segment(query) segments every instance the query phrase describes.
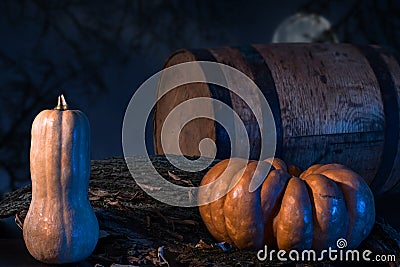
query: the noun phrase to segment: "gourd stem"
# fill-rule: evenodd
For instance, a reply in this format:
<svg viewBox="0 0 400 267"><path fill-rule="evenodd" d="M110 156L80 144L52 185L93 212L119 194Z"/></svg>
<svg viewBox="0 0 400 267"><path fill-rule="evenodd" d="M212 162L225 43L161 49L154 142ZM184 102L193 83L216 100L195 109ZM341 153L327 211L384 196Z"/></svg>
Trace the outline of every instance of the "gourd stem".
<svg viewBox="0 0 400 267"><path fill-rule="evenodd" d="M68 105L62 93L59 97L58 95L58 101L57 106L53 109L56 110L66 110L68 109Z"/></svg>

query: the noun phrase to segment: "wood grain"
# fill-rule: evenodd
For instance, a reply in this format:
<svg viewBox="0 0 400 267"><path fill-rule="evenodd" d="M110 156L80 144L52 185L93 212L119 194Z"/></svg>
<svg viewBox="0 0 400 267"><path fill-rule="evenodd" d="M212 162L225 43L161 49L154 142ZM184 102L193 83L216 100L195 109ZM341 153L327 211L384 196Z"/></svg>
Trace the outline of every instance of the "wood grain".
<svg viewBox="0 0 400 267"><path fill-rule="evenodd" d="M282 45L255 46L264 58L271 70L277 88L282 114L282 122L284 126L284 138L293 137L376 131L382 131L384 120L379 88L373 72L365 59L355 47L350 45L331 45L317 44L313 45L301 44L280 44Z"/></svg>
<svg viewBox="0 0 400 267"><path fill-rule="evenodd" d="M396 192L400 191L400 143L393 149L397 150L394 159L385 165L387 150L391 145L384 141L387 135L387 113L400 111L400 70L399 61L389 52L373 47L386 65L395 86L398 106L396 110L384 109L386 99L382 99L381 76L379 81L371 63L357 46L346 44L263 44L252 46L252 50L233 47L207 49L214 57L215 61L234 67L260 84L258 77L268 73L254 73L254 70L271 72L274 88L267 88L258 84L264 95L279 112L274 112L278 141L278 152L286 162L305 168L314 163L336 162L347 165L359 173L370 183L378 176L379 186L373 190L375 194L382 194L389 191ZM270 130L262 125L257 125L254 115L246 104L236 95L231 93L232 108L239 116L246 128L251 144L251 159L260 154L260 146ZM182 135L188 136L180 140L181 149L189 155L198 155L198 142L203 138L218 135L218 130L212 122L199 121L196 125L187 125ZM177 62L193 60L203 50L187 50L183 53L173 54L167 61L167 66ZM176 103L170 102L160 102L155 113L156 120L160 122ZM250 105L259 105L260 101L255 93L244 87L240 88L252 99ZM264 60L265 68L254 68L254 57L260 57ZM232 148L216 141L217 151L229 150ZM196 85L189 85L175 94L182 95L185 90L193 90ZM154 140L158 140L160 123L156 123ZM159 148L159 144L155 141L156 153L162 154L163 150ZM231 141L237 145L243 141L240 137ZM276 90L276 98L270 98L271 90ZM240 87L242 82L233 80L235 86ZM386 169L385 175L381 176L383 165ZM201 88L206 96L208 88ZM236 132L238 122L234 121ZM390 122L399 126L400 122Z"/></svg>
<svg viewBox="0 0 400 267"><path fill-rule="evenodd" d="M206 97L210 98L210 92L206 83L194 83L180 86L172 90L159 99L155 107L154 118L154 145L156 153L161 154L182 154L190 156L200 155L199 147L199 142L205 138L209 138L215 142L215 130L213 121L205 118L197 118L183 126L181 118L187 113L195 114L201 111L195 106L187 107L184 113L176 113L173 122L177 125L173 127L176 131L167 132L165 135L165 141L161 144L161 131L166 118L176 106L190 99L200 97ZM183 50L173 55L165 64L165 68L178 64L195 60L194 55L187 51ZM161 88L167 87L169 77L162 77L159 85L158 96L161 96ZM213 111L211 100L210 102L202 107L207 110ZM179 138L179 142L180 150L171 145ZM213 156L213 151L205 151L204 156ZM174 75L183 75L175 71ZM180 133L176 130L183 128Z"/></svg>

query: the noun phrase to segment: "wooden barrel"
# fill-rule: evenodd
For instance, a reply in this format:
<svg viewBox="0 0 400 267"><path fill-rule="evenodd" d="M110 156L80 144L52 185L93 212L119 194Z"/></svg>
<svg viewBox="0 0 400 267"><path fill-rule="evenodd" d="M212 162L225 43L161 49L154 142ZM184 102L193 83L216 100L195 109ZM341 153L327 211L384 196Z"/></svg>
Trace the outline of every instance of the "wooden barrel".
<svg viewBox="0 0 400 267"><path fill-rule="evenodd" d="M267 100L274 116L277 137L276 156L303 169L312 164L337 162L349 166L364 177L376 195L386 192L395 192L400 190L399 116L400 73L399 57L390 50L375 46L358 46L347 44L269 44L240 47L226 47L213 49L181 50L171 55L166 62L165 67L191 61L211 61L226 64L239 70L251 78L258 86ZM178 87L163 96L156 104L154 116L154 144L157 155L165 153L161 144L161 129L167 115L179 104L191 98L202 97L217 98L234 109L239 115L245 125L252 144L250 154L255 160L260 154L260 130L252 117L247 114L245 104L234 94L221 87L204 83L194 83ZM179 136L179 143L182 154L193 156L200 155L198 144L204 138L210 138L215 141L217 149L217 158L229 157L230 147L226 140L222 127L212 120L201 118L190 122L183 129ZM213 108L212 105L204 108Z"/></svg>

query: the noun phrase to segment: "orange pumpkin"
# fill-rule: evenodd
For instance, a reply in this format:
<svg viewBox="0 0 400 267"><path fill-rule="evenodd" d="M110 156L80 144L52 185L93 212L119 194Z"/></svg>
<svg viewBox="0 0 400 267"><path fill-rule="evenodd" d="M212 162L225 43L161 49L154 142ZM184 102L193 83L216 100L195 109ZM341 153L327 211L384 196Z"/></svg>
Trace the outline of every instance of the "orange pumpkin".
<svg viewBox="0 0 400 267"><path fill-rule="evenodd" d="M206 185L215 181L208 190L199 189L199 203L206 203L210 200L216 200L199 207L201 216L209 232L219 241L226 241L241 249L252 248L260 248L265 245L286 250L296 249L301 250L312 248L318 250L336 247L336 241L340 238L345 238L348 243L347 248L355 248L366 238L373 226L375 218L374 198L372 192L361 176L341 164L313 165L298 177L293 176L288 172L288 168L282 160L276 158L263 161L246 161L238 159L228 159L222 161L209 170L203 179L201 185ZM251 193L249 187L253 177L263 180L261 186ZM289 169L299 173L296 168L290 167ZM223 195L227 188L231 188L227 194Z"/></svg>

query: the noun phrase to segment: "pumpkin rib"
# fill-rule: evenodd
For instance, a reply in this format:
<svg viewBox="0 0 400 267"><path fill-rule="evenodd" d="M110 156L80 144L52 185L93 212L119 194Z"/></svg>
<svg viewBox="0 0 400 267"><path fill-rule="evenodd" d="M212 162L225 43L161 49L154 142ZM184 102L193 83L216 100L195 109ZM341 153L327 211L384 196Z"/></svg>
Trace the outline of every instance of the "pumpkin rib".
<svg viewBox="0 0 400 267"><path fill-rule="evenodd" d="M247 164L237 172L233 173L232 181L235 181L235 186L219 201L218 205L212 205L215 203L210 203L210 207L217 207L217 208L214 213L212 208L211 213L216 216L212 216L212 220L214 224L217 220L221 220L221 224L217 224L220 226L220 230L223 231L223 235L227 237L226 238L222 238L221 241L223 240L229 243L233 243L235 246L236 244L235 240L231 237L230 231L228 229L229 226L230 228L229 221L230 212L225 208L227 197L227 196L231 191L235 190L235 188L241 181L242 180L246 170L248 169L248 164ZM219 211L222 216L223 217L218 217L217 215L217 211ZM233 207L236 208L238 207Z"/></svg>
<svg viewBox="0 0 400 267"><path fill-rule="evenodd" d="M70 151L73 151L72 147L68 147L68 145L73 145L71 136L74 134L69 132L75 127L76 127L72 117L70 117L70 111L59 111L61 118L61 130L60 139L61 160L59 164L61 173L60 177L62 192L61 207L62 205L61 214L62 218L64 227L60 229L64 235L65 241L65 251L64 258L62 261L70 257L71 251L71 247L66 245L67 244L71 244L71 237L72 233L71 228L72 226L68 219L73 214L69 214L68 203L68 197L67 193L69 187L72 187L70 179L67 178L73 176L73 173L68 173L69 168L62 168L62 166L73 166L69 159Z"/></svg>
<svg viewBox="0 0 400 267"><path fill-rule="evenodd" d="M288 167L284 161L280 159L275 157L276 158L268 158L262 161L269 163L270 165L271 163L271 167L273 167L275 169L281 169L285 171L287 171Z"/></svg>
<svg viewBox="0 0 400 267"><path fill-rule="evenodd" d="M80 139L73 144L71 157L73 161L78 161L77 168L75 172L78 173L82 173L83 175L90 176L90 165L84 163L87 160L81 159L77 160L76 158L85 155L90 155L90 139L87 139L84 147L80 147L76 144L83 143L85 140L82 139L85 133L90 134L90 130L89 123L87 118L81 111L77 110L73 110L74 116L73 116L76 120L75 125L77 126L73 128L80 130L78 135ZM89 187L89 179L77 179L72 182L76 182L76 188L81 191L79 195L80 199L72 198L73 201L85 201L88 197L88 190L84 190ZM81 148L84 151L76 151Z"/></svg>
<svg viewBox="0 0 400 267"><path fill-rule="evenodd" d="M365 239L372 229L375 218L374 201L372 193L365 181L356 173L346 168L347 169L327 170L320 173L337 182L342 191L343 191L349 213L349 226L346 238L348 242L348 248L355 248ZM350 179L347 177L353 177ZM334 174L331 172L334 171Z"/></svg>
<svg viewBox="0 0 400 267"><path fill-rule="evenodd" d="M245 171L236 185L226 196L224 207L225 220L227 232L230 238L238 248L254 247L259 249L263 244L263 234L264 234L261 214L252 212L252 210L260 210L261 208L260 198L261 192L261 186L251 193L249 189L250 184L254 176L266 176L270 168L270 164L263 162L254 161L247 164ZM241 214L240 219L234 214ZM241 176L238 172L235 176ZM259 169L256 169L260 163ZM241 217L246 218L244 221ZM246 229L250 229L250 231L246 231Z"/></svg>
<svg viewBox="0 0 400 267"><path fill-rule="evenodd" d="M225 169L229 162L229 158L218 163L212 168L206 174L201 182L200 186L206 185L215 181L222 173ZM215 233L216 230L211 218L211 210L210 203L199 206L201 216L206 225L207 229L211 232ZM200 187L198 195L199 202L203 202L205 199L208 203L210 196L213 192L215 184L208 190L201 188ZM218 236L217 239L224 238Z"/></svg>
<svg viewBox="0 0 400 267"><path fill-rule="evenodd" d="M346 169L344 170L348 170L352 171L349 168L341 164L335 163L329 163L331 164L326 164L321 166L314 171L315 174L319 174L325 172L325 171L336 170L341 170Z"/></svg>
<svg viewBox="0 0 400 267"><path fill-rule="evenodd" d="M310 249L312 244L313 236L313 218L310 199L304 182L299 178L295 177L291 177L286 188L281 207L278 214L274 220L274 231L279 248L287 251L295 249L297 250Z"/></svg>
<svg viewBox="0 0 400 267"><path fill-rule="evenodd" d="M316 170L322 166L324 165L322 164L315 164L313 165L308 168L303 172L300 174L299 178L303 179L305 177L309 175L314 173Z"/></svg>
<svg viewBox="0 0 400 267"><path fill-rule="evenodd" d="M242 173L243 166L247 166L246 161L239 159L235 158L230 160L228 164L221 174L219 175L210 195L213 199L217 198L217 200L213 202L209 203L211 218L212 223L216 232L221 236L221 240L227 240L227 242L232 242L226 229L226 224L225 220L224 207L226 196L219 196L220 193L224 193L228 188L232 188L232 184L236 185L237 179L228 179L234 175Z"/></svg>
<svg viewBox="0 0 400 267"><path fill-rule="evenodd" d="M61 226L65 224L64 215L65 204L64 201L64 188L62 188L63 184L63 171L60 167L62 166L63 146L61 145L63 141L62 135L63 131L62 127L63 125L63 115L61 111L56 111L53 113L53 122L55 130L54 129L48 130L52 135L51 146L52 150L51 150L46 158L53 157L54 161L52 162L52 166L49 167L50 173L46 180L50 179L51 183L47 182L48 190L54 195L47 201L52 201L56 204L59 211L56 214L57 222L52 226L56 228L52 232L53 238L57 238L57 235L59 235L59 244L60 248L66 247L67 241L67 235L65 230ZM54 255L56 260L62 261L66 260L64 255ZM52 209L51 205L47 205L49 209L47 214L52 214ZM60 201L59 196L62 196ZM56 130L59 133L55 133ZM53 190L56 188L56 191Z"/></svg>
<svg viewBox="0 0 400 267"><path fill-rule="evenodd" d="M260 201L262 209L261 210L263 216L264 230L264 243L269 246L275 248L277 247L277 243L274 237L273 222L279 211L286 188L288 183L291 176L283 170L281 169L279 170L273 170L268 174L266 179L262 185L261 190Z"/></svg>
<svg viewBox="0 0 400 267"><path fill-rule="evenodd" d="M316 250L322 250L325 248L330 247L335 248L337 240L346 236L348 229L348 212L343 194L336 182L320 174L310 174L303 179L308 190L311 201L313 213L314 233L313 245L311 246Z"/></svg>

